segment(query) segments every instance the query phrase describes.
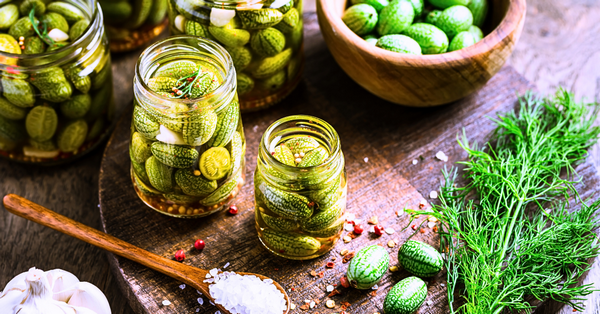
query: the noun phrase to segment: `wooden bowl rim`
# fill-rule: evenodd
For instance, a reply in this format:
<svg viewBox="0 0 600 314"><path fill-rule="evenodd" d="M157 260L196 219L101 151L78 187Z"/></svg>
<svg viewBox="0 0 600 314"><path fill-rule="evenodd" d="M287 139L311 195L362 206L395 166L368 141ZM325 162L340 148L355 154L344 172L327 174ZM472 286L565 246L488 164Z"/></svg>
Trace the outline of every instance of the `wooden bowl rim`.
<svg viewBox="0 0 600 314"><path fill-rule="evenodd" d="M395 64L403 63L407 66L420 67L424 66L453 67L452 62L462 62L469 60L486 53L506 40L514 30L518 28L525 13L526 9L526 0L510 0L509 6L505 15L497 27L480 41L474 45L456 51L440 54L416 55L404 54L390 51L373 46L349 29L340 17L336 17L332 12L331 7L331 3L343 0L317 0L317 6L319 17L324 16L333 29L334 33L338 34L346 41L351 42L364 53L372 55L376 58L394 62ZM518 17L508 19L508 17Z"/></svg>

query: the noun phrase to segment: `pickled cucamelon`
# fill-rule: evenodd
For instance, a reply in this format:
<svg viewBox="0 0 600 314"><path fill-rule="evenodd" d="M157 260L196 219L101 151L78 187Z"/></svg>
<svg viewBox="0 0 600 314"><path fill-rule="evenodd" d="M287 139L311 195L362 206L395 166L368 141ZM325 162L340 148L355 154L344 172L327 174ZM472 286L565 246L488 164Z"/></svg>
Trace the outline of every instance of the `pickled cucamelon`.
<svg viewBox="0 0 600 314"><path fill-rule="evenodd" d="M161 63L147 78L146 87L157 95L152 97L138 96L134 110L130 146L130 155L132 162L132 172L137 174L141 182L147 175L149 187L156 190L158 194L145 193L138 185L134 185L140 197L153 208L165 214L180 217L198 217L210 214L222 208L235 197L244 181L244 164L245 144L239 108L239 101L234 90L228 94L216 91L225 81L225 74L222 67L211 59L190 57L189 59L176 59ZM139 166L145 164L144 170Z"/></svg>
<svg viewBox="0 0 600 314"><path fill-rule="evenodd" d="M0 57L0 116L12 121L10 126L2 127L7 134L18 129L26 131L18 137L11 135L10 145L0 145L0 155L17 161L50 164L65 162L96 146L108 133L108 128L114 123L114 106L112 94L112 79L110 58L102 24L95 23L94 9L80 2L27 0L0 3L0 50L15 57ZM21 124L15 129L12 124Z"/></svg>
<svg viewBox="0 0 600 314"><path fill-rule="evenodd" d="M215 1L169 0L169 22L172 35L183 34L208 38L217 41L227 49L231 56L238 75L238 92L240 96L240 107L242 111L255 110L263 108L278 102L289 94L299 82L303 60L302 41L302 1L295 0L238 2L223 3ZM297 66L288 67L293 64Z"/></svg>
<svg viewBox="0 0 600 314"><path fill-rule="evenodd" d="M336 140L324 136L301 134L290 131L290 135L282 134L275 143L271 144L270 151L264 151L261 145L254 180L256 209L255 214L256 224L260 240L272 253L291 259L310 259L323 254L328 251L339 238L344 221L343 217L346 207L346 180L343 168L343 158L329 145Z"/></svg>

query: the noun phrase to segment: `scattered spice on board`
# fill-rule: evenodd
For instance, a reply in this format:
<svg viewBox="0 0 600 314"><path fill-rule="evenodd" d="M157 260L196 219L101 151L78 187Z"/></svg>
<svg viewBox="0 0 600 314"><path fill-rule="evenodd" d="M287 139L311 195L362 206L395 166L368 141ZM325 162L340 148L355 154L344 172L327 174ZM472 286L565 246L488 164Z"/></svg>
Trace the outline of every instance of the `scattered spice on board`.
<svg viewBox="0 0 600 314"><path fill-rule="evenodd" d="M353 251L348 252L345 256L344 254L344 257L342 261L343 263L347 263L348 262L355 256L355 252Z"/></svg>
<svg viewBox="0 0 600 314"><path fill-rule="evenodd" d="M339 290L335 289L328 295L328 297L332 297L336 295L341 294L341 292Z"/></svg>
<svg viewBox="0 0 600 314"><path fill-rule="evenodd" d="M378 224L378 217L376 216L372 216L367 222L369 223L367 224L376 225Z"/></svg>

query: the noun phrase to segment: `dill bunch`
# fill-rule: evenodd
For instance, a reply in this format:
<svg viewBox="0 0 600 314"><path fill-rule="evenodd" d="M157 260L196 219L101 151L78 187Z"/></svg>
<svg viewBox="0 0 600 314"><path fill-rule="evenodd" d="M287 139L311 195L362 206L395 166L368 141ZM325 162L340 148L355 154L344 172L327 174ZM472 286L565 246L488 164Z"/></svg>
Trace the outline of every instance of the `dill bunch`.
<svg viewBox="0 0 600 314"><path fill-rule="evenodd" d="M600 225L594 214L600 206L600 200L590 204L580 198L575 186L580 180L572 166L586 158L588 148L596 142L600 131L593 123L598 113L598 106L575 102L572 94L560 88L553 98L540 99L529 93L521 97L519 109L491 119L497 126L491 141L481 148L469 142L465 134L457 142L469 153L468 161L458 162L464 166L465 187L457 187L458 170L445 171L439 197L441 204L433 207L434 214L442 223L440 230L442 250L446 252L445 265L447 269L448 299L451 312L468 314L485 313L499 314L519 311L530 312L535 307L528 301L552 299L570 305L581 311L585 297L594 291L591 285L577 285L578 280L589 267L588 259L598 256L599 248L594 231ZM568 211L572 206L569 199L578 201L580 209Z"/></svg>

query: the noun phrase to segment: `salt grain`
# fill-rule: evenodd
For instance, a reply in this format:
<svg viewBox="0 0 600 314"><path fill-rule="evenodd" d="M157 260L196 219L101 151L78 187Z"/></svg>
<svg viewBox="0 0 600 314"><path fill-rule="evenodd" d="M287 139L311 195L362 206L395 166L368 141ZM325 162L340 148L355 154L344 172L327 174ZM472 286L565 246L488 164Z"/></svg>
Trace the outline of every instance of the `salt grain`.
<svg viewBox="0 0 600 314"><path fill-rule="evenodd" d="M373 290L377 290L379 287L376 283L371 289Z"/></svg>
<svg viewBox="0 0 600 314"><path fill-rule="evenodd" d="M200 308L196 308L195 312L196 311L197 314L200 310Z"/></svg>
<svg viewBox="0 0 600 314"><path fill-rule="evenodd" d="M230 264L228 261L223 267L223 269L225 269L230 266Z"/></svg>
<svg viewBox="0 0 600 314"><path fill-rule="evenodd" d="M216 277L219 271L217 268L214 268L209 271L210 275L213 275L211 276Z"/></svg>
<svg viewBox="0 0 600 314"><path fill-rule="evenodd" d="M178 287L183 290L184 289L186 288L186 285L184 284L182 284Z"/></svg>
<svg viewBox="0 0 600 314"><path fill-rule="evenodd" d="M438 151L435 156L438 159L442 161L446 162L448 161L448 157L444 152L440 151Z"/></svg>
<svg viewBox="0 0 600 314"><path fill-rule="evenodd" d="M438 197L438 193L435 191L431 191L429 197L433 199L436 199Z"/></svg>
<svg viewBox="0 0 600 314"><path fill-rule="evenodd" d="M198 290L196 290L198 294L203 295L201 294L203 293Z"/></svg>
<svg viewBox="0 0 600 314"><path fill-rule="evenodd" d="M162 303L164 306L168 306L171 305L171 302L167 300L163 300L165 301L162 301Z"/></svg>
<svg viewBox="0 0 600 314"><path fill-rule="evenodd" d="M417 165L418 164L418 160L416 159L415 158L412 162L413 165Z"/></svg>
<svg viewBox="0 0 600 314"><path fill-rule="evenodd" d="M429 299L426 303L430 306L434 303L430 300Z"/></svg>
<svg viewBox="0 0 600 314"><path fill-rule="evenodd" d="M334 290L334 286L330 285L329 284L326 288L327 293L328 292L332 292Z"/></svg>
<svg viewBox="0 0 600 314"><path fill-rule="evenodd" d="M369 159L368 157L365 157L364 160L365 163L368 163Z"/></svg>
<svg viewBox="0 0 600 314"><path fill-rule="evenodd" d="M346 223L348 224L345 224L344 229L345 230L349 232L353 231L354 229L354 225L350 223Z"/></svg>
<svg viewBox="0 0 600 314"><path fill-rule="evenodd" d="M198 298L197 300L200 305L203 305L204 303L204 302L203 298Z"/></svg>
<svg viewBox="0 0 600 314"><path fill-rule="evenodd" d="M309 305L309 306L312 310L315 306L317 304L313 301L311 301Z"/></svg>
<svg viewBox="0 0 600 314"><path fill-rule="evenodd" d="M210 273L207 273L205 277L206 278L211 278L212 277Z"/></svg>
<svg viewBox="0 0 600 314"><path fill-rule="evenodd" d="M293 303L291 303L290 308L292 310L294 310L296 307L297 306Z"/></svg>
<svg viewBox="0 0 600 314"><path fill-rule="evenodd" d="M243 276L232 272L222 272L224 273L214 275L218 280L218 282L209 286L210 293L216 303L222 306L231 313L242 314L281 314L287 309L287 305L284 295L277 289L272 280L268 279L262 280L256 276L250 275Z"/></svg>
<svg viewBox="0 0 600 314"><path fill-rule="evenodd" d="M385 232L390 235L395 233L395 230L393 228L389 227L388 227L384 229Z"/></svg>
<svg viewBox="0 0 600 314"><path fill-rule="evenodd" d="M436 224L435 222L428 222L428 224L427 224L429 228L433 228Z"/></svg>
<svg viewBox="0 0 600 314"><path fill-rule="evenodd" d="M255 134L258 130L258 125L255 125L253 128L253 132L255 132Z"/></svg>

